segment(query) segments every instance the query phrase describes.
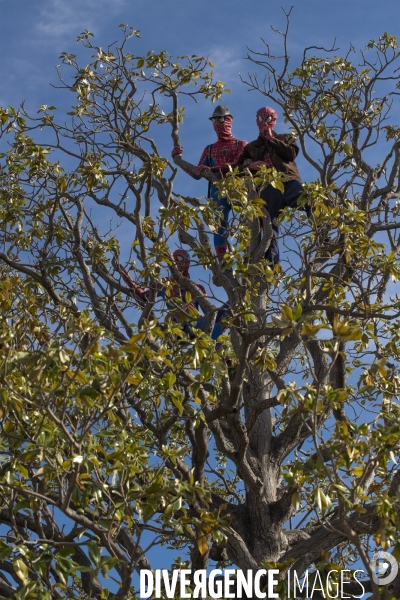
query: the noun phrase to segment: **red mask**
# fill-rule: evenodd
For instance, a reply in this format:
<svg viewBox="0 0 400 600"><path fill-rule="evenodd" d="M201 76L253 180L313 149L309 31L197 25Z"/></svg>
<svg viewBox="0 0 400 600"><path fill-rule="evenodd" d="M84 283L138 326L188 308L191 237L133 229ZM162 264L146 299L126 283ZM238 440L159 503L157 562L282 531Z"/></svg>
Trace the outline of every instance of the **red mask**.
<svg viewBox="0 0 400 600"><path fill-rule="evenodd" d="M232 139L232 116L229 115L225 117L224 122L213 122L213 126L216 133L219 141L227 141Z"/></svg>
<svg viewBox="0 0 400 600"><path fill-rule="evenodd" d="M184 276L189 277L190 256L187 251L182 249L178 249L173 253L173 257L176 265L178 269Z"/></svg>
<svg viewBox="0 0 400 600"><path fill-rule="evenodd" d="M277 114L272 108L268 107L263 107L257 111L256 116L256 122L259 129L260 134L263 138L267 138L271 137L272 131L276 123L277 118Z"/></svg>

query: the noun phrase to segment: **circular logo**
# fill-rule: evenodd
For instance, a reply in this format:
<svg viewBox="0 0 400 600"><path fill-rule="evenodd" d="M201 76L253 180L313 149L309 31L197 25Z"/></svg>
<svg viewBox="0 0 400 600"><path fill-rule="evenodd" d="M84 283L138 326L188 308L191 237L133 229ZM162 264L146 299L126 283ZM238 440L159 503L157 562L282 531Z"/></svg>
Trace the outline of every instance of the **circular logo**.
<svg viewBox="0 0 400 600"><path fill-rule="evenodd" d="M371 564L373 571L373 579L376 584L381 585L385 585L389 584L394 581L398 573L399 567L396 559L390 554L383 551L379 551L374 553ZM384 577L382 576L388 574Z"/></svg>

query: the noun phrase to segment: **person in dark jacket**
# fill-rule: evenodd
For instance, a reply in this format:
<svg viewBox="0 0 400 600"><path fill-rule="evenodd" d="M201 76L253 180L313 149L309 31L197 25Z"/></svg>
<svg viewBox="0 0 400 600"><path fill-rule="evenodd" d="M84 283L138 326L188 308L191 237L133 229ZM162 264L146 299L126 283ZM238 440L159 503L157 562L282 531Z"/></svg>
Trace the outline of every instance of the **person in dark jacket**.
<svg viewBox="0 0 400 600"><path fill-rule="evenodd" d="M256 120L259 131L258 138L246 145L235 166L246 167L255 173L263 164L270 168L274 168L285 175L284 192L282 193L271 185L263 189L260 195L265 201L271 220L274 237L266 254L266 259L275 264L279 264L279 250L278 245L279 227L277 220L279 211L287 207L296 207L299 198L303 191L299 171L294 161L299 151L295 138L290 134L278 134L273 130L277 120L277 114L271 107L264 107L257 110Z"/></svg>

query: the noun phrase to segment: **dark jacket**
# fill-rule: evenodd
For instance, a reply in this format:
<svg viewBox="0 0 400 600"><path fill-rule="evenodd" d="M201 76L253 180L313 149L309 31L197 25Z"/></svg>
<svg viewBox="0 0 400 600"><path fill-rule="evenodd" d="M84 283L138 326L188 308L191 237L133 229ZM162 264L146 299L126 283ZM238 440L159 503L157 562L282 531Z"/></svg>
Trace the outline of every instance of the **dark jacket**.
<svg viewBox="0 0 400 600"><path fill-rule="evenodd" d="M276 170L283 173L288 181L293 180L301 181L300 175L297 167L294 161L299 151L295 138L290 134L279 134L272 132L273 139L269 140L265 140L260 136L255 140L246 145L242 153L237 162L234 166L241 167L248 166L249 162L262 161L267 151L270 156L271 160Z"/></svg>

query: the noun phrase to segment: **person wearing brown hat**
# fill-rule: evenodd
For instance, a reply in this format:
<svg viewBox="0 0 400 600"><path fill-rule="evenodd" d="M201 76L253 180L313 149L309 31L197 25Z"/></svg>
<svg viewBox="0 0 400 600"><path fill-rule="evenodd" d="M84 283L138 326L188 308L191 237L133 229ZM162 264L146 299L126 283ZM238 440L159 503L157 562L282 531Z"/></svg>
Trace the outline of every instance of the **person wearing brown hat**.
<svg viewBox="0 0 400 600"><path fill-rule="evenodd" d="M235 163L242 153L247 143L246 141L236 139L232 133L232 123L233 117L227 106L220 105L215 108L210 119L217 137L217 142L209 145L204 149L199 161L195 174L190 174L196 179L200 179L203 169L209 169L222 177L228 170L228 165ZM228 224L231 207L227 198L220 198L216 186L210 183L207 195L215 201L218 212L223 214L218 228L214 236L214 246L218 260L221 261L224 255L229 251L228 234ZM172 152L172 156L183 153L182 147L176 146Z"/></svg>

